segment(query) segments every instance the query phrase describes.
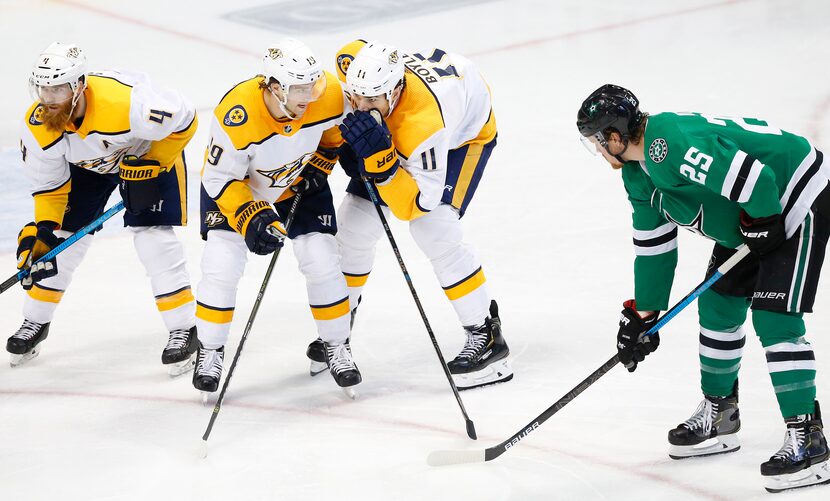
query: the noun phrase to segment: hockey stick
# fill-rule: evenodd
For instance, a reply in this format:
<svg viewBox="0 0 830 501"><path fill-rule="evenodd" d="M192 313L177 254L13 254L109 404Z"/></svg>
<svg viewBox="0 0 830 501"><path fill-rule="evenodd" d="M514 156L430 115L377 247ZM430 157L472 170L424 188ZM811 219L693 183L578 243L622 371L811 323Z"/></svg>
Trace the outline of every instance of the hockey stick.
<svg viewBox="0 0 830 501"><path fill-rule="evenodd" d="M436 339L416 291L410 275L405 264L377 197L370 182L366 177L361 177L364 185L370 196L397 260L425 326L443 370L459 406L466 424L467 436L473 440L477 439L474 423L469 417L460 396L457 388L448 369L447 364ZM382 119L379 112L373 109L369 112L377 122L381 123Z"/></svg>
<svg viewBox="0 0 830 501"><path fill-rule="evenodd" d="M569 392L538 416L521 430L499 444L482 450L442 450L430 452L426 462L432 466L439 466L464 463L486 462L497 458L515 445L598 380L619 362L619 356L616 354ZM650 335L656 332L745 257L750 253L748 246L742 245L737 252L719 267L711 277L702 283L663 315L655 325L647 331L645 335Z"/></svg>
<svg viewBox="0 0 830 501"><path fill-rule="evenodd" d="M47 261L53 258L84 236L93 231L117 213L124 209L124 205L123 201L119 201L95 220L82 228L62 242L46 254L37 260L33 265L43 261ZM0 284L0 294L11 288L16 283L24 279L30 273L31 267L19 271Z"/></svg>
<svg viewBox="0 0 830 501"><path fill-rule="evenodd" d="M279 247L274 252L267 269L241 338L218 398L213 410L207 427L202 438L201 448L202 458L206 457L208 452L207 446L207 442L221 407L226 392L247 338L251 330L252 326L270 279L271 275L281 251L283 247ZM302 194L298 193L295 197L288 214L286 218L285 229L287 233L292 222Z"/></svg>

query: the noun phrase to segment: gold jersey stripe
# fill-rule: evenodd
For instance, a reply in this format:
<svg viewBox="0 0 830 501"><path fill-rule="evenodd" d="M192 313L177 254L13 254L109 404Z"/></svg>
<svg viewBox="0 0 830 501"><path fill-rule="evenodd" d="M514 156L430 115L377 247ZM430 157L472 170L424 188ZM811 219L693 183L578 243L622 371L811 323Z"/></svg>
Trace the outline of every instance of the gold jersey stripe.
<svg viewBox="0 0 830 501"><path fill-rule="evenodd" d="M368 279L369 273L363 274L350 274L343 272L348 287L363 287L366 283Z"/></svg>
<svg viewBox="0 0 830 501"><path fill-rule="evenodd" d="M455 300L465 296L484 284L487 281L480 266L474 273L458 282L447 287L443 287L445 293L450 300Z"/></svg>
<svg viewBox="0 0 830 501"><path fill-rule="evenodd" d="M204 304L197 302L196 311L196 317L207 322L219 324L229 323L232 321L234 313L234 308L214 308Z"/></svg>
<svg viewBox="0 0 830 501"><path fill-rule="evenodd" d="M315 320L332 320L341 317L350 313L349 302L348 295L342 299L334 303L326 305L310 305L312 315Z"/></svg>
<svg viewBox="0 0 830 501"><path fill-rule="evenodd" d="M172 310L195 300L190 287L189 286L167 295L163 295L156 298L156 303L158 310L162 312Z"/></svg>
<svg viewBox="0 0 830 501"><path fill-rule="evenodd" d="M453 207L462 207L465 198L472 179L480 160L483 149L483 145L479 143L475 143L467 145L467 150L458 179L456 183L452 200Z"/></svg>
<svg viewBox="0 0 830 501"><path fill-rule="evenodd" d="M38 284L36 284L26 293L33 299L44 302L55 303L59 303L64 293L64 291L43 287Z"/></svg>

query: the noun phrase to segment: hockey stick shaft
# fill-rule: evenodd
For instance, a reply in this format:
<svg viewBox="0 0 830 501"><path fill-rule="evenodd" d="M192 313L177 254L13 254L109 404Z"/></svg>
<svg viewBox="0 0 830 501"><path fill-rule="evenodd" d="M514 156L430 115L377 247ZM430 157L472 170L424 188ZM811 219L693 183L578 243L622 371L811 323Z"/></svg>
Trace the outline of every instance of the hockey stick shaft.
<svg viewBox="0 0 830 501"><path fill-rule="evenodd" d="M123 201L119 201L95 220L82 228L62 242L36 261L32 266L40 262L50 260L72 245L78 240L96 229L117 213L124 209L124 205ZM24 279L30 273L31 267L19 271L0 284L0 294L11 288L16 283Z"/></svg>
<svg viewBox="0 0 830 501"><path fill-rule="evenodd" d="M470 438L475 440L477 436L473 422L469 417L459 393L450 373L445 360L419 298L409 273L401 255L397 244L386 219L377 196L369 180L365 176L362 179L376 210L404 277L427 331L443 370L458 404L465 421L467 434Z"/></svg>
<svg viewBox="0 0 830 501"><path fill-rule="evenodd" d="M616 354L599 368L519 431L506 440L497 445L484 450L464 451L433 451L428 458L428 464L435 466L463 463L489 461L498 457L515 445L612 369L619 361L619 356ZM679 313L745 257L750 253L748 247L742 245L737 252L719 267L712 276L703 282L674 306L651 328L647 331L646 335L652 335Z"/></svg>
<svg viewBox="0 0 830 501"><path fill-rule="evenodd" d="M239 358L258 312L261 303L270 280L271 275L281 251L283 247L281 246L275 250L267 269L244 330L235 354L216 403L214 407L207 427L202 437L203 445L206 444L216 420ZM292 222L301 198L303 194L300 193L295 196L286 219L285 226L286 234Z"/></svg>

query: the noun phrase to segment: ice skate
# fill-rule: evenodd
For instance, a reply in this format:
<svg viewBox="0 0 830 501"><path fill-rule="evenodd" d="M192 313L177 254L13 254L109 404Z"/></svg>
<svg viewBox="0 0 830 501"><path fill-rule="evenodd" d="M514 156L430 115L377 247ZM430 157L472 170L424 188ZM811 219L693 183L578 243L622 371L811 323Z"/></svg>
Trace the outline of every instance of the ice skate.
<svg viewBox="0 0 830 501"><path fill-rule="evenodd" d="M827 441L823 433L823 425L818 401L815 401L815 413L801 415L786 419L787 428L783 445L780 450L760 466L761 472L765 479L765 487L767 491L775 493L807 486L830 483L830 466Z"/></svg>
<svg viewBox="0 0 830 501"><path fill-rule="evenodd" d="M341 387L346 395L353 400L357 397L353 387L362 381L361 375L357 367L352 358L350 345L347 339L345 343L339 344L334 344L324 343L326 357L329 370L336 383Z"/></svg>
<svg viewBox="0 0 830 501"><path fill-rule="evenodd" d="M224 346L214 349L207 349L198 342L197 359L192 381L194 388L201 391L202 401L203 405L207 403L208 394L215 392L218 388L223 369Z"/></svg>
<svg viewBox="0 0 830 501"><path fill-rule="evenodd" d="M307 349L306 354L310 361L310 365L309 372L312 377L323 372L328 368L324 344L322 340L319 337L310 343ZM356 314L357 306L350 311L350 331L353 326ZM362 297L361 295L358 299L358 305L360 304Z"/></svg>
<svg viewBox="0 0 830 501"><path fill-rule="evenodd" d="M11 355L10 360L10 367L16 367L21 365L38 356L40 349L38 345L48 337L50 322L42 324L25 319L22 325L15 334L8 338L6 348Z"/></svg>
<svg viewBox="0 0 830 501"><path fill-rule="evenodd" d="M736 381L732 395L725 397L714 397L706 395L693 415L683 423L668 432L668 438L670 445L669 456L673 459L680 459L732 452L740 449L740 444L736 433L740 430L740 418L738 406L738 386Z"/></svg>
<svg viewBox="0 0 830 501"><path fill-rule="evenodd" d="M481 326L465 327L467 340L462 350L447 366L458 389L463 390L512 380L513 374L508 362L509 349L501 333L501 325L496 302L491 300L490 315Z"/></svg>
<svg viewBox="0 0 830 501"><path fill-rule="evenodd" d="M192 370L196 363L196 352L198 348L198 340L195 326L188 329L175 329L170 332L168 342L161 355L162 363L168 366L168 374L172 377L176 377Z"/></svg>

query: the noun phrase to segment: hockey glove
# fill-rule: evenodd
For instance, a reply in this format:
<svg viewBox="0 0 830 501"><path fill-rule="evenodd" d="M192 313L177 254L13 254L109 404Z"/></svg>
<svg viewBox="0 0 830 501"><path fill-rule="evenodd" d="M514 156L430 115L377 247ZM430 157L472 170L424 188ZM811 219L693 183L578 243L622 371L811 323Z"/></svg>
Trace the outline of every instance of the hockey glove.
<svg viewBox="0 0 830 501"><path fill-rule="evenodd" d="M277 214L269 203L264 201L258 201L244 203L235 213L235 228L244 238L246 244L250 251L259 255L266 255L272 253L283 245L283 241L286 236L286 232Z"/></svg>
<svg viewBox="0 0 830 501"><path fill-rule="evenodd" d="M740 214L740 229L743 240L752 252L760 257L771 252L781 245L786 239L786 235L784 223L780 214L776 214L769 216L758 218L751 218L743 209Z"/></svg>
<svg viewBox="0 0 830 501"><path fill-rule="evenodd" d="M339 127L344 139L352 148L358 157L364 160L360 170L362 176L382 181L392 176L400 165L397 153L393 144L391 134L386 124L382 119L378 122L369 112L356 111L353 113L349 113Z"/></svg>
<svg viewBox="0 0 830 501"><path fill-rule="evenodd" d="M119 188L126 210L134 215L159 203L160 199L160 193L158 183L158 179L161 169L159 161L140 158L134 155L128 155L123 158L119 168L120 181Z"/></svg>
<svg viewBox="0 0 830 501"><path fill-rule="evenodd" d="M619 329L617 337L617 351L620 360L631 373L636 369L638 363L643 361L646 356L658 348L660 340L658 331L645 337L645 332L654 325L658 316L656 311L642 319L636 309L635 300L626 300L624 304L619 323Z"/></svg>
<svg viewBox="0 0 830 501"><path fill-rule="evenodd" d="M294 193L309 195L321 191L327 184L328 175L330 175L337 160L337 154L332 152L317 150L311 157L305 165L300 175L300 179L290 187Z"/></svg>
<svg viewBox="0 0 830 501"><path fill-rule="evenodd" d="M56 258L31 265L66 239L55 236L54 231L57 227L56 223L49 221L43 221L38 223L30 222L23 227L18 236L17 261L17 269L23 269L31 267L30 273L20 282L25 290L30 290L35 282L57 275L58 271Z"/></svg>

